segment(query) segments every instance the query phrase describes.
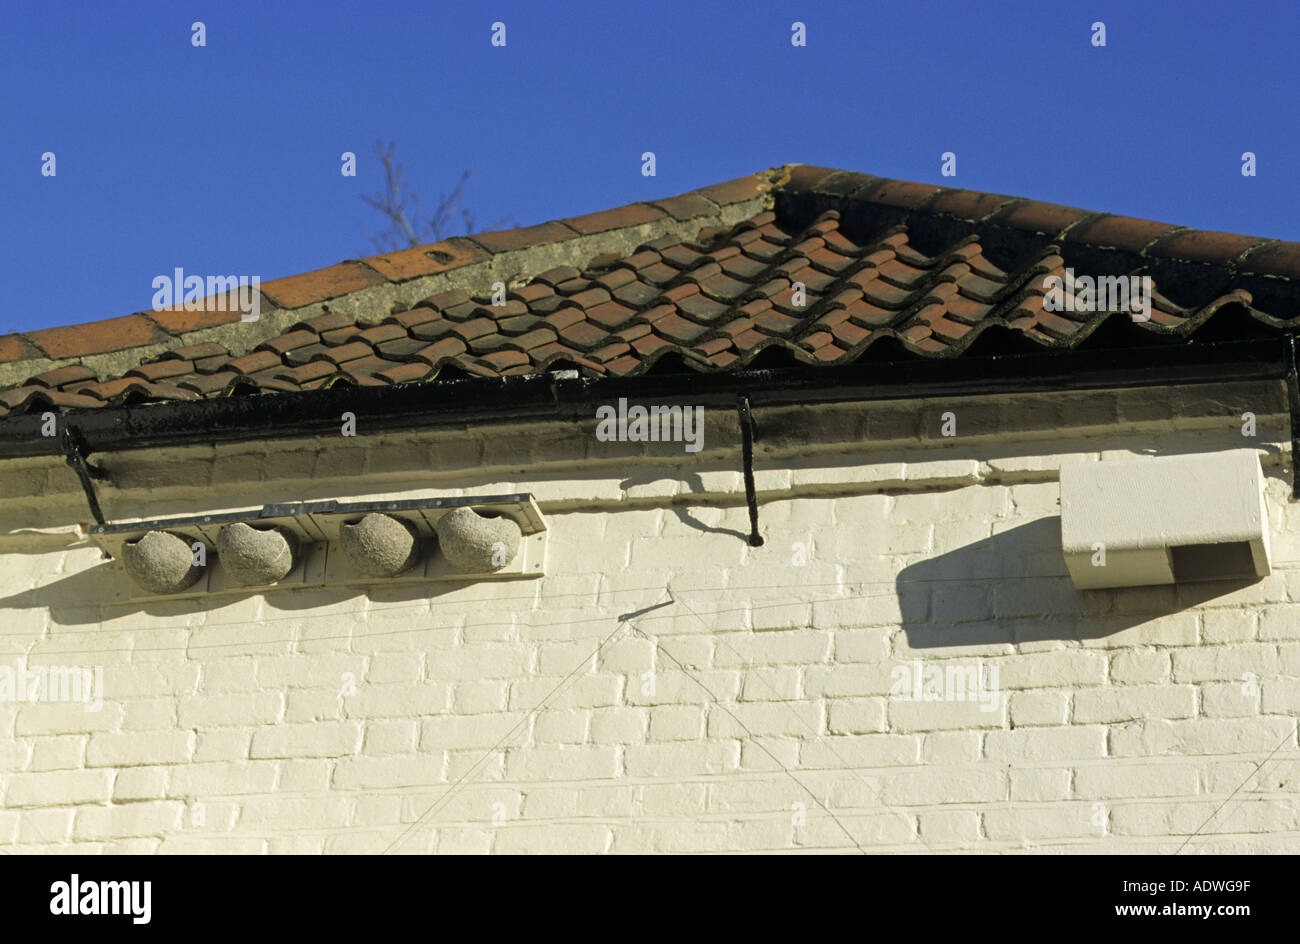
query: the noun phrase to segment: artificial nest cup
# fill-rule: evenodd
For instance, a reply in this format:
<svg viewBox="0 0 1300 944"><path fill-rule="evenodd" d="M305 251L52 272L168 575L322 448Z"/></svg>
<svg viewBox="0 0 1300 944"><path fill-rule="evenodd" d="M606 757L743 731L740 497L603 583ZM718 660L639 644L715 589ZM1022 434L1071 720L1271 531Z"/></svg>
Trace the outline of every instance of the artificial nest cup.
<svg viewBox="0 0 1300 944"><path fill-rule="evenodd" d="M415 566L420 556L419 537L413 526L394 516L378 513L369 513L357 521L340 525L340 542L345 555L352 567L365 576L377 578L393 578Z"/></svg>
<svg viewBox="0 0 1300 944"><path fill-rule="evenodd" d="M193 540L185 536L163 531L150 530L138 539L124 544L122 550L123 563L128 574L135 583L146 591L157 594L176 593L193 585L203 573L204 567L194 565Z"/></svg>
<svg viewBox="0 0 1300 944"><path fill-rule="evenodd" d="M245 586L254 586L274 583L286 577L296 564L297 538L292 532L276 527L257 529L241 521L223 527L218 537L218 551L221 564L236 583Z"/></svg>
<svg viewBox="0 0 1300 944"><path fill-rule="evenodd" d="M484 517L468 507L459 507L443 515L435 525L441 553L455 571L462 573L491 573L501 570L514 560L518 553L522 539L521 527L513 520L506 517Z"/></svg>

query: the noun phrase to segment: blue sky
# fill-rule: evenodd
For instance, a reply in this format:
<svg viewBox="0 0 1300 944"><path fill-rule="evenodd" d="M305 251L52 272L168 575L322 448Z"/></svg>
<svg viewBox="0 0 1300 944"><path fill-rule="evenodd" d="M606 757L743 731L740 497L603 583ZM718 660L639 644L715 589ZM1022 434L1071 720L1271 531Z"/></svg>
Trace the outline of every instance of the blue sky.
<svg viewBox="0 0 1300 944"><path fill-rule="evenodd" d="M1210 229L1300 240L1296 102L1300 102L1300 5L1290 0L1151 2L827 2L473 3L178 2L90 4L6 0L0 45L0 220L4 221L5 304L0 309L0 333L103 319L150 308L153 277L173 272L281 277L375 252L359 228L382 229L382 220L359 199L382 184L372 144L392 139L414 190L430 205L468 169L465 205L484 223L507 215L522 226L681 192L791 161L1023 196ZM940 154L957 153L957 177L940 177ZM359 156L355 179L339 174L344 150ZM640 175L640 154L657 154L657 177ZM807 47L789 43L794 20L807 23ZM1241 176L1242 152L1257 154L1257 177ZM206 24L207 48L192 47L190 24ZM490 45L492 21L506 23L506 47ZM56 153L57 177L41 176L41 154ZM1106 23L1106 48L1089 43L1094 21Z"/></svg>

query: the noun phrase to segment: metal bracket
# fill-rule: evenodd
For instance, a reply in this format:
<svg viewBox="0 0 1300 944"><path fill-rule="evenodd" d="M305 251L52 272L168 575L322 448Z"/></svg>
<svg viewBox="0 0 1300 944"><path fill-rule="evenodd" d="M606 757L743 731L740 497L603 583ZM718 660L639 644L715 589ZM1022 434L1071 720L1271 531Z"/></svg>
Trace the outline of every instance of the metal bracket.
<svg viewBox="0 0 1300 944"><path fill-rule="evenodd" d="M93 479L107 480L107 473L100 467L90 463L85 459L89 451L84 441L74 425L64 424L62 436L62 445L66 461L76 474L84 491L92 514L96 522L101 526L106 523L92 482Z"/></svg>
<svg viewBox="0 0 1300 944"><path fill-rule="evenodd" d="M1286 378L1288 393L1291 433L1291 449L1290 458L1292 470L1292 501L1300 500L1300 473L1297 469L1297 463L1300 463L1300 374L1297 367L1296 337L1292 335L1287 338L1287 366Z"/></svg>
<svg viewBox="0 0 1300 944"><path fill-rule="evenodd" d="M420 545L420 561L403 573L382 579L382 585L425 584L439 582L533 579L545 576L549 536L548 524L531 493L360 502L316 501L274 504L241 511L89 526L89 539L111 559L123 560L124 546L151 531L168 531L182 538L187 544L202 543L210 554L217 549L216 562L209 558L197 583L177 593L157 594L137 586L116 594L118 601L170 600L295 588L334 588L377 584L377 577L360 571L340 548L341 526L370 512L393 514L414 530ZM466 506L485 516L509 517L518 524L523 538L514 560L498 571L471 574L454 570L445 557L437 552L436 527L443 514ZM298 541L298 558L292 570L280 581L255 585L238 584L220 564L220 533L223 527L239 521L259 528L273 527L292 534Z"/></svg>
<svg viewBox="0 0 1300 944"><path fill-rule="evenodd" d="M742 438L743 475L751 527L748 543L754 547L762 546L764 541L759 532L756 492L753 470L753 444L755 436L755 427L748 397L740 394L737 399L737 409Z"/></svg>

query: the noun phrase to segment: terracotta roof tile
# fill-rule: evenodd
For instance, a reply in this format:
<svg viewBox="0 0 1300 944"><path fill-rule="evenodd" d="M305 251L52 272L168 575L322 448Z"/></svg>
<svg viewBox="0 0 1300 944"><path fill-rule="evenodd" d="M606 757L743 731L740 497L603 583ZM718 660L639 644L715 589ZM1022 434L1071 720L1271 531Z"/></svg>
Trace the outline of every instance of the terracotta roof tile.
<svg viewBox="0 0 1300 944"><path fill-rule="evenodd" d="M596 281L611 292L630 283L634 283L636 279L635 271L625 268L617 268L597 276Z"/></svg>
<svg viewBox="0 0 1300 944"><path fill-rule="evenodd" d="M871 336L871 332L847 320L834 326L831 333L836 340L850 349Z"/></svg>
<svg viewBox="0 0 1300 944"><path fill-rule="evenodd" d="M281 365L281 358L273 351L260 351L229 361L229 368L239 373L249 374L272 367Z"/></svg>
<svg viewBox="0 0 1300 944"><path fill-rule="evenodd" d="M177 335L185 333L240 322L244 319L237 298L228 298L223 296L219 302L214 299L205 299L196 310L188 311L181 306L149 312L149 317L169 333ZM260 303L260 308L264 311L274 306Z"/></svg>
<svg viewBox="0 0 1300 944"><path fill-rule="evenodd" d="M394 384L403 383L417 383L428 379L434 371L428 364L421 362L412 362L398 365L390 365L376 374L380 378Z"/></svg>
<svg viewBox="0 0 1300 944"><path fill-rule="evenodd" d="M20 361L42 356L40 351L23 337L16 334L0 336L0 363L14 361Z"/></svg>
<svg viewBox="0 0 1300 944"><path fill-rule="evenodd" d="M730 306L726 304L714 301L702 295L697 294L683 299L678 303L678 308L684 313L697 320L711 323L723 317L727 312Z"/></svg>
<svg viewBox="0 0 1300 944"><path fill-rule="evenodd" d="M549 325L555 330L560 331L574 324L585 322L585 312L581 308L574 306L560 308L542 318L543 322Z"/></svg>
<svg viewBox="0 0 1300 944"><path fill-rule="evenodd" d="M332 375L337 372L337 367L331 362L319 359L297 367L282 369L275 373L274 376L297 384L301 384L324 377Z"/></svg>
<svg viewBox="0 0 1300 944"><path fill-rule="evenodd" d="M228 352L221 344L214 342L208 342L175 348L159 355L158 359L178 359L190 361L195 361L214 356L228 356Z"/></svg>
<svg viewBox="0 0 1300 944"><path fill-rule="evenodd" d="M576 291L569 296L568 303L584 308L592 308L611 301L610 292L602 287L597 286Z"/></svg>
<svg viewBox="0 0 1300 944"><path fill-rule="evenodd" d="M24 386L0 391L0 404L12 410L21 410L34 400L43 392L43 388Z"/></svg>
<svg viewBox="0 0 1300 944"><path fill-rule="evenodd" d="M508 344L520 350L525 351L551 343L557 340L557 333L548 327L542 327L509 340Z"/></svg>
<svg viewBox="0 0 1300 944"><path fill-rule="evenodd" d="M609 344L593 350L589 352L589 356L599 362L609 362L626 354L631 348L630 343L620 340L616 340ZM605 364L607 368L611 365L607 363Z"/></svg>
<svg viewBox="0 0 1300 944"><path fill-rule="evenodd" d="M656 206L678 220L686 220L711 214L715 210L712 202L695 194L687 194L680 196L659 200L651 201L651 205Z"/></svg>
<svg viewBox="0 0 1300 944"><path fill-rule="evenodd" d="M356 378L367 377L392 366L392 362L373 354L363 356L349 360L341 365L344 372Z"/></svg>
<svg viewBox="0 0 1300 944"><path fill-rule="evenodd" d="M274 368L241 377L242 382L250 383L260 391L283 392L297 391L301 388L297 383L284 378L281 371Z"/></svg>
<svg viewBox="0 0 1300 944"><path fill-rule="evenodd" d="M58 391L46 391L42 396L47 399L52 406L62 409L94 408L102 405L102 400L89 396ZM164 397L159 389L159 398Z"/></svg>
<svg viewBox="0 0 1300 944"><path fill-rule="evenodd" d="M528 365L530 361L528 355L520 351L514 350L503 350L485 355L481 358L482 362L499 371L510 367Z"/></svg>
<svg viewBox="0 0 1300 944"><path fill-rule="evenodd" d="M1287 279L1300 280L1300 243L1274 241L1250 252L1244 259L1240 268L1246 272L1276 276Z"/></svg>
<svg viewBox="0 0 1300 944"><path fill-rule="evenodd" d="M460 322L445 319L440 316L415 326L409 329L409 337L427 342L435 340L446 335L458 326Z"/></svg>
<svg viewBox="0 0 1300 944"><path fill-rule="evenodd" d="M575 238L579 235L577 231L558 221L545 223L535 226L492 233L477 234L469 238L491 253L515 251Z"/></svg>
<svg viewBox="0 0 1300 944"><path fill-rule="evenodd" d="M431 306L420 305L406 311L393 314L388 320L405 328L411 328L442 317L439 310Z"/></svg>
<svg viewBox="0 0 1300 944"><path fill-rule="evenodd" d="M447 337L424 348L416 355L418 359L425 362L431 366L435 366L445 359L455 357L465 353L469 349L459 337Z"/></svg>
<svg viewBox="0 0 1300 944"><path fill-rule="evenodd" d="M231 358L228 353L223 353L218 355L203 358L193 361L194 371L200 374L214 373L223 370Z"/></svg>
<svg viewBox="0 0 1300 944"><path fill-rule="evenodd" d="M150 320L141 314L132 315L79 325L44 329L28 333L24 336L35 344L51 358L61 358L108 352L170 341L171 337Z"/></svg>
<svg viewBox="0 0 1300 944"><path fill-rule="evenodd" d="M283 355L284 363L294 367L306 364L323 356L328 349L324 344L317 343L293 349Z"/></svg>
<svg viewBox="0 0 1300 944"><path fill-rule="evenodd" d="M773 309L768 309L753 317L754 326L764 331L780 335L786 335L793 331L802 323L801 319L783 314Z"/></svg>
<svg viewBox="0 0 1300 944"><path fill-rule="evenodd" d="M661 336L676 343L687 345L706 333L710 330L705 327L674 314L660 319L654 323L654 331Z"/></svg>
<svg viewBox="0 0 1300 944"><path fill-rule="evenodd" d="M414 355L428 346L429 339L422 339L415 337L405 337L398 339L382 342L375 346L376 352L391 361L402 362L410 360Z"/></svg>
<svg viewBox="0 0 1300 944"><path fill-rule="evenodd" d="M743 202L761 196L769 187L764 175L760 174L751 175L700 189L696 193L705 198L721 205L726 205Z"/></svg>
<svg viewBox="0 0 1300 944"><path fill-rule="evenodd" d="M278 354L317 343L319 337L315 332L305 329L299 329L279 336L263 343L260 347Z"/></svg>
<svg viewBox="0 0 1300 944"><path fill-rule="evenodd" d="M471 353L481 355L499 350L509 346L513 346L511 337L503 334L498 331L491 331L477 338L472 339L467 342Z"/></svg>
<svg viewBox="0 0 1300 944"><path fill-rule="evenodd" d="M657 288L640 282L633 282L612 291L614 299L621 303L634 307L640 307L649 304L659 297L659 292Z"/></svg>
<svg viewBox="0 0 1300 944"><path fill-rule="evenodd" d="M137 376L152 382L188 374L192 372L192 364L187 361L169 359L143 364L127 372L127 376ZM280 363L277 358L276 363Z"/></svg>
<svg viewBox="0 0 1300 944"><path fill-rule="evenodd" d="M345 262L327 268L262 283L262 291L278 308L295 309L317 302L324 301L384 282L384 277L373 269L359 262Z"/></svg>
<svg viewBox="0 0 1300 944"><path fill-rule="evenodd" d="M293 330L306 329L318 334L341 328L352 328L355 324L355 320L340 312L329 312L306 320L295 325Z"/></svg>
<svg viewBox="0 0 1300 944"><path fill-rule="evenodd" d="M1169 224L1112 215L1106 215L1072 228L1064 237L1065 243L1081 243L1115 248L1136 254L1161 236L1179 228Z"/></svg>
<svg viewBox="0 0 1300 944"><path fill-rule="evenodd" d="M481 306L472 300L458 304L448 306L442 309L442 317L451 321L468 321L479 316Z"/></svg>
<svg viewBox="0 0 1300 944"><path fill-rule="evenodd" d="M626 375L630 374L643 365L640 358L627 353L610 361L604 365L609 373L616 375Z"/></svg>
<svg viewBox="0 0 1300 944"><path fill-rule="evenodd" d="M664 285L676 278L679 274L678 269L662 261L654 263L639 270L640 275L642 279L654 285Z"/></svg>
<svg viewBox="0 0 1300 944"><path fill-rule="evenodd" d="M490 259L490 253L480 246L466 239L454 238L445 241L366 258L365 263L389 280L398 282L423 276L427 276L458 267Z"/></svg>
<svg viewBox="0 0 1300 944"><path fill-rule="evenodd" d="M342 327L322 332L319 341L329 347L335 347L344 345L356 339L364 328L361 324L350 323Z"/></svg>
<svg viewBox="0 0 1300 944"><path fill-rule="evenodd" d="M643 358L648 358L673 345L671 342L650 333L631 342L632 349Z"/></svg>
<svg viewBox="0 0 1300 944"><path fill-rule="evenodd" d="M460 289L454 289L435 294L423 300L421 304L441 311L471 301L470 296L464 291Z"/></svg>
<svg viewBox="0 0 1300 944"><path fill-rule="evenodd" d="M336 347L327 347L320 357L337 364L342 365L360 358L369 356L373 354L373 347L361 341L355 341Z"/></svg>
<svg viewBox="0 0 1300 944"><path fill-rule="evenodd" d="M587 309L586 316L588 320L610 329L615 329L624 324L636 314L635 309L623 305L617 302L609 301Z"/></svg>
<svg viewBox="0 0 1300 944"><path fill-rule="evenodd" d="M69 365L36 375L29 380L29 384L50 388L58 388L79 381L96 378L95 371L82 365Z"/></svg>
<svg viewBox="0 0 1300 944"><path fill-rule="evenodd" d="M581 234L586 235L652 222L665 216L665 211L648 204L638 203L615 209L564 219L564 224Z"/></svg>
<svg viewBox="0 0 1300 944"><path fill-rule="evenodd" d="M400 325L390 324L383 324L358 331L356 337L372 345L387 341L408 337L407 333Z"/></svg>
<svg viewBox="0 0 1300 944"><path fill-rule="evenodd" d="M485 316L473 320L451 326L450 332L465 341L469 341L492 333L495 328L495 322Z"/></svg>
<svg viewBox="0 0 1300 944"><path fill-rule="evenodd" d="M926 205L927 210L933 214L952 216L963 220L974 221L984 220L998 210L1016 199L1007 196L967 190L944 190L934 196Z"/></svg>
<svg viewBox="0 0 1300 944"><path fill-rule="evenodd" d="M1149 257L1175 259L1194 262L1213 263L1238 256L1247 250L1269 241L1260 238L1226 233L1189 230L1172 231L1148 247L1146 253Z"/></svg>
<svg viewBox="0 0 1300 944"><path fill-rule="evenodd" d="M124 377L113 380L80 386L74 392L93 397L100 400L108 400L121 397L128 393L134 392L143 397L148 397L151 391L151 387L147 381L137 377Z"/></svg>
<svg viewBox="0 0 1300 944"><path fill-rule="evenodd" d="M643 321L628 325L609 336L614 339L630 342L638 338L646 336L652 332L652 324Z"/></svg>
<svg viewBox="0 0 1300 944"><path fill-rule="evenodd" d="M1069 349L1110 318L1138 345L1160 333L1189 338L1220 309L1233 307L1279 333L1300 311L1300 244L1206 232L1007 197L798 166L776 175L754 175L691 194L524 229L447 241L268 283L267 297L283 307L297 307L390 280L401 281L587 233L716 214L716 207L772 192L776 203L731 227L708 226L686 234L656 236L625 255L606 251L583 266L561 265L536 273L487 270L473 293L447 289L374 325L334 310L298 323L283 333L233 352L217 342L181 343L156 313L0 338L0 359L72 358L144 345L171 345L170 349L100 382L92 366L61 364L0 393L0 413L247 393L423 382L446 376L508 377L574 365L590 375L629 375L657 369L741 369L770 346L802 364L839 364L863 355L881 338L896 338L915 357L957 357L991 326L1051 349ZM1099 260L1109 260L1113 270L1156 275L1156 305L1149 322L1135 324L1126 313L1045 311L1043 278L1073 268L1081 275ZM491 279L507 278L515 284L504 307L491 305ZM1212 278L1179 280L1185 263L1216 267ZM794 307L791 289L796 280L807 287L807 305Z"/></svg>

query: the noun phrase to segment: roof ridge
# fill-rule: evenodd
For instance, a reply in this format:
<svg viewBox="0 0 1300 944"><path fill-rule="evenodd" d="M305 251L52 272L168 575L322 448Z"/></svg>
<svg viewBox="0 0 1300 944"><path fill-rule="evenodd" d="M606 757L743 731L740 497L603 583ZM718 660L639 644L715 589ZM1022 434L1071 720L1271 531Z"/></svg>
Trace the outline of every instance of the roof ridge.
<svg viewBox="0 0 1300 944"><path fill-rule="evenodd" d="M473 268L504 282L517 273L504 270L526 264L539 255L588 259L622 245L621 234L639 235L641 243L655 235L678 235L694 226L697 231L713 221L731 225L751 215L771 190L772 171L754 174L669 197L525 227L460 237L358 259L262 283L260 322L244 322L237 306L225 295L207 297L187 310L184 305L80 324L0 335L0 389L21 383L34 374L70 364L85 363L104 374L177 346L229 339L233 348L248 350L282 333L290 324L329 310L343 310L353 317L379 319L390 314L393 303L413 304L443 287L474 280L456 277Z"/></svg>
<svg viewBox="0 0 1300 944"><path fill-rule="evenodd" d="M847 203L866 203L899 209L905 215L942 216L972 224L992 224L1100 248L1118 248L1145 257L1154 249L1159 249L1158 258L1223 265L1244 261L1261 249L1278 249L1268 260L1249 272L1254 275L1300 278L1300 242L1205 230L1022 198L888 178L807 165L792 165L789 182L780 189L783 196L832 196ZM1162 228L1157 236L1150 236L1150 227Z"/></svg>

